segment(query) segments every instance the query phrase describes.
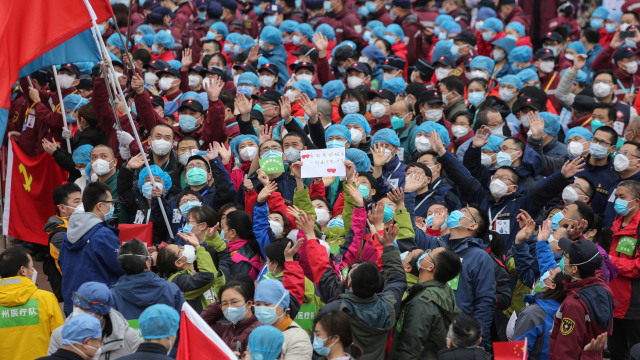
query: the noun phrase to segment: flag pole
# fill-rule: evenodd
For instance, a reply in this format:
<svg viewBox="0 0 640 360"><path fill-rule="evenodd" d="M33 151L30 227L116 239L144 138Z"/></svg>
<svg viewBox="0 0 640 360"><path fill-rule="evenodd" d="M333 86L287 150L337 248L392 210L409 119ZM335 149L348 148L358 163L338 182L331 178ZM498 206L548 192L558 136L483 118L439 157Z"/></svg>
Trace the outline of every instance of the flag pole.
<svg viewBox="0 0 640 360"><path fill-rule="evenodd" d="M91 5L88 0L83 0L86 7L90 14L94 36L94 41L97 41L98 48L103 60L112 72L116 72L114 71L110 56L103 57L103 51L107 52L105 43L100 35L96 21L97 17ZM133 131L132 132L141 152L144 153L144 148L141 141L134 122L128 105L125 100L124 104L129 121ZM159 206L163 216L170 238L174 240L173 232L170 225L161 197L158 197ZM146 156L142 156L146 168L150 176L149 176L153 187L157 186L148 162ZM116 87L120 95L124 100L124 95L119 83L115 80Z"/></svg>
<svg viewBox="0 0 640 360"><path fill-rule="evenodd" d="M114 117L117 128L120 131L122 131L122 126L121 128L120 120L115 107L115 102L117 99L125 102L127 101L124 99L119 99L117 94L117 90L114 84L118 82L114 69L112 73L110 68L103 66L105 80L105 84L107 88L112 104L112 108L114 112Z"/></svg>
<svg viewBox="0 0 640 360"><path fill-rule="evenodd" d="M115 107L115 99L113 95L112 90L108 81L108 74L106 73L106 69L104 65L100 64L102 73L105 78L106 85L107 91L110 101L110 106L113 112L114 118L118 127L118 129L122 129L119 122L119 118L117 114L117 111Z"/></svg>
<svg viewBox="0 0 640 360"><path fill-rule="evenodd" d="M63 122L63 132L68 130L68 125L66 119L66 114L63 102L63 99L61 90L58 78L58 74L57 69L55 65L52 65L52 68L56 85L58 95L59 99L59 103L61 111L61 114ZM69 138L66 138L67 148L69 153L71 154L72 152L70 140Z"/></svg>

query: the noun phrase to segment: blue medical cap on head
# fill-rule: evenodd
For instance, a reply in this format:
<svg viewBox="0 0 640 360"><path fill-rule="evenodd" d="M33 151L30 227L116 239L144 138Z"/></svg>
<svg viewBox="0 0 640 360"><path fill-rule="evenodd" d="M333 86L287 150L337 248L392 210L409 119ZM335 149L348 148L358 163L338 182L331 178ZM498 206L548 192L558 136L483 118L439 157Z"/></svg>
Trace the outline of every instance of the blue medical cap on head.
<svg viewBox="0 0 640 360"><path fill-rule="evenodd" d="M521 90L523 86L522 81L515 75L506 75L501 78L499 84L502 85L502 84L515 86L518 90Z"/></svg>
<svg viewBox="0 0 640 360"><path fill-rule="evenodd" d="M384 25L381 21L377 20L371 20L366 24L365 29L373 30L374 29L381 26L384 27Z"/></svg>
<svg viewBox="0 0 640 360"><path fill-rule="evenodd" d="M226 39L229 34L229 32L228 28L224 22L219 21L214 23L210 26L210 29L215 31L218 34L223 36L223 40Z"/></svg>
<svg viewBox="0 0 640 360"><path fill-rule="evenodd" d="M66 96L65 96L63 100L63 103L65 110L70 111L76 111L82 106L88 103L88 100L84 99L83 97L77 94L70 94Z"/></svg>
<svg viewBox="0 0 640 360"><path fill-rule="evenodd" d="M335 37L335 31L329 24L325 23L323 23L316 28L316 32L318 32L324 35L327 39L329 41L333 40Z"/></svg>
<svg viewBox="0 0 640 360"><path fill-rule="evenodd" d="M261 360L276 360L282 351L282 347L284 343L284 335L280 330L270 325L262 325L252 330L249 337L247 346L253 358Z"/></svg>
<svg viewBox="0 0 640 360"><path fill-rule="evenodd" d="M240 75L238 79L238 85L244 84L248 84L253 86L255 87L259 87L260 85L258 77L255 73L249 72L245 72L241 74Z"/></svg>
<svg viewBox="0 0 640 360"><path fill-rule="evenodd" d="M337 49L343 46L348 46L352 49L355 50L357 49L357 45L352 41L350 40L346 40L340 43L341 44L336 45L332 51L331 56L335 56L335 53Z"/></svg>
<svg viewBox="0 0 640 360"><path fill-rule="evenodd" d="M258 58L258 68L259 68L264 65L270 62L269 61L265 56L264 56L262 56Z"/></svg>
<svg viewBox="0 0 640 360"><path fill-rule="evenodd" d="M166 338L175 335L179 328L180 322L180 315L176 309L165 304L156 304L147 308L140 314L138 322L142 337L146 340Z"/></svg>
<svg viewBox="0 0 640 360"><path fill-rule="evenodd" d="M369 158L365 152L361 150L354 148L348 148L345 152L345 159L353 162L357 171L362 173L370 171L371 166L371 162Z"/></svg>
<svg viewBox="0 0 640 360"><path fill-rule="evenodd" d="M401 39L402 41L404 38L404 32L402 28L399 24L397 24L393 23L395 24L391 24L385 28L385 33L391 33L395 35Z"/></svg>
<svg viewBox="0 0 640 360"><path fill-rule="evenodd" d="M438 123L431 121L424 121L417 129L416 135L421 132L431 133L434 129L439 136L445 147L448 147L450 142L450 136L448 130L442 125Z"/></svg>
<svg viewBox="0 0 640 360"><path fill-rule="evenodd" d="M85 144L80 146L73 151L72 158L73 162L77 164L88 164L91 162L90 159L90 154L93 148L93 146L89 144Z"/></svg>
<svg viewBox="0 0 640 360"><path fill-rule="evenodd" d="M570 43L568 47L570 49L574 50L577 54L581 54L586 55L586 49L584 45L579 41L573 41L575 42Z"/></svg>
<svg viewBox="0 0 640 360"><path fill-rule="evenodd" d="M620 24L622 15L623 15L622 11L618 10L612 10L608 15L606 20L616 22L614 23Z"/></svg>
<svg viewBox="0 0 640 360"><path fill-rule="evenodd" d="M155 31L151 25L147 24L141 24L136 28L136 32L139 32L144 35L149 34L155 34Z"/></svg>
<svg viewBox="0 0 640 360"><path fill-rule="evenodd" d="M235 44L237 43L241 35L242 34L238 33L234 32L234 33L229 34L226 39L226 42L229 42Z"/></svg>
<svg viewBox="0 0 640 360"><path fill-rule="evenodd" d="M575 80L575 82L580 83L584 83L586 82L588 77L586 72L579 70Z"/></svg>
<svg viewBox="0 0 640 360"><path fill-rule="evenodd" d="M494 135L490 135L488 139L488 142L481 149L490 150L495 152L499 152L500 145L501 145L504 140L504 139L498 136Z"/></svg>
<svg viewBox="0 0 640 360"><path fill-rule="evenodd" d="M273 130L273 135L274 133L275 140L282 141L284 137L282 134L283 124L284 126L284 120L280 120L275 126ZM301 127L299 128L304 128L304 124L296 117L292 117L293 121L294 121ZM284 134L287 135L287 133Z"/></svg>
<svg viewBox="0 0 640 360"><path fill-rule="evenodd" d="M165 48L170 50L174 48L175 44L174 38L173 37L169 31L165 30L161 30L155 35L154 42L156 43L165 47Z"/></svg>
<svg viewBox="0 0 640 360"><path fill-rule="evenodd" d="M485 19L484 24L483 22L482 30L489 30L493 31L497 33L503 31L504 25L502 21L497 18L493 17L492 17Z"/></svg>
<svg viewBox="0 0 640 360"><path fill-rule="evenodd" d="M506 27L506 28L515 30L516 31L523 37L526 36L526 33L524 25L519 22L515 21L511 21Z"/></svg>
<svg viewBox="0 0 640 360"><path fill-rule="evenodd" d="M151 172L153 176L157 176L161 179L164 184L164 189L168 191L172 186L172 180L169 174L164 171L156 165L150 165ZM139 174L138 183L138 188L141 193L142 191L142 187L146 179L150 177L146 167L143 167Z"/></svg>
<svg viewBox="0 0 640 360"><path fill-rule="evenodd" d="M75 63L74 63L78 68L81 74L85 74L89 75L92 73L93 67L94 67L96 63L90 62L77 62Z"/></svg>
<svg viewBox="0 0 640 360"><path fill-rule="evenodd" d="M167 63L169 64L171 68L178 70L180 70L182 66L181 63L181 61L175 60L169 60Z"/></svg>
<svg viewBox="0 0 640 360"><path fill-rule="evenodd" d="M441 15L440 15L435 19L435 23L436 23L441 25L443 22L448 21L454 21L454 19L452 16L444 14Z"/></svg>
<svg viewBox="0 0 640 360"><path fill-rule="evenodd" d="M317 97L317 93L315 89L311 83L306 80L299 80L291 86L299 90L303 93L307 95L310 99L314 99Z"/></svg>
<svg viewBox="0 0 640 360"><path fill-rule="evenodd" d="M598 18L607 19L609 12L604 6L599 6L592 12L591 17L591 18L598 17Z"/></svg>
<svg viewBox="0 0 640 360"><path fill-rule="evenodd" d="M90 281L83 283L73 295L72 298L73 304L83 309L101 316L107 315L110 311L114 301L111 293L108 287L102 283Z"/></svg>
<svg viewBox="0 0 640 360"><path fill-rule="evenodd" d="M347 129L345 125L337 124L335 124L330 126L325 130L325 141L327 141L330 136L336 135L344 137L351 145L351 134L349 130Z"/></svg>
<svg viewBox="0 0 640 360"><path fill-rule="evenodd" d="M254 301L259 302L260 301L280 306L286 309L289 307L290 298L289 291L285 289L281 281L270 279L264 279L258 283L255 290Z"/></svg>
<svg viewBox="0 0 640 360"><path fill-rule="evenodd" d="M281 32L290 33L294 32L297 27L299 23L293 20L285 20L280 24L279 29Z"/></svg>
<svg viewBox="0 0 640 360"><path fill-rule="evenodd" d="M493 17L497 17L497 16L496 12L492 9L488 7L481 7L478 11L476 18L478 20L482 20Z"/></svg>
<svg viewBox="0 0 640 360"><path fill-rule="evenodd" d="M243 51L249 51L254 45L255 47L255 41L251 36L247 35L241 35L239 38L237 43ZM277 33L280 33L279 29ZM281 40L281 35L280 38Z"/></svg>
<svg viewBox="0 0 640 360"><path fill-rule="evenodd" d="M360 52L370 60L378 64L380 64L384 62L386 58L383 52L376 46L372 44L367 46Z"/></svg>
<svg viewBox="0 0 640 360"><path fill-rule="evenodd" d="M382 39L386 31L386 27L382 26L384 27L377 27L373 29L372 30L372 35L377 38Z"/></svg>
<svg viewBox="0 0 640 360"><path fill-rule="evenodd" d="M207 111L209 107L209 101L208 96L206 92L201 92L203 93L198 93L195 98L203 107L203 111Z"/></svg>
<svg viewBox="0 0 640 360"><path fill-rule="evenodd" d="M313 36L314 32L313 28L308 24L306 23L302 23L297 26L295 31L298 32L304 36L306 36L311 40Z"/></svg>
<svg viewBox="0 0 640 360"><path fill-rule="evenodd" d="M259 139L257 136L253 135L240 135L233 138L230 143L230 147L235 156L239 158L239 153L238 149L241 143L245 141L246 140L251 140L255 142L256 146L260 145L259 144Z"/></svg>
<svg viewBox="0 0 640 360"><path fill-rule="evenodd" d="M470 68L472 71L475 67L476 68L482 69L488 71L489 74L492 74L495 64L494 60L488 57L479 55L481 56L475 56L471 62L470 64Z"/></svg>
<svg viewBox="0 0 640 360"><path fill-rule="evenodd" d="M178 110L179 106L177 102L175 101L168 101L164 103L164 110L165 116L169 116L175 114Z"/></svg>
<svg viewBox="0 0 640 360"><path fill-rule="evenodd" d="M567 139L566 141L568 142L568 139L572 137L577 136L581 137L589 141L593 138L593 133L586 128L584 127L575 127L570 129L567 133L565 138Z"/></svg>
<svg viewBox="0 0 640 360"><path fill-rule="evenodd" d="M406 86L405 80L402 78L394 78L383 82L381 89L390 91L395 95L403 94L405 92Z"/></svg>
<svg viewBox="0 0 640 360"><path fill-rule="evenodd" d="M553 114L548 112L540 112L539 115L544 121L544 132L550 135L556 137L560 129L559 119L558 115Z"/></svg>
<svg viewBox="0 0 640 360"><path fill-rule="evenodd" d="M280 45L282 41L282 32L277 28L273 26L265 26L262 31L260 35L260 38L266 42L272 45Z"/></svg>
<svg viewBox="0 0 640 360"><path fill-rule="evenodd" d="M152 46L154 42L155 37L155 33L153 34L146 34L142 36L141 42L148 46Z"/></svg>
<svg viewBox="0 0 640 360"><path fill-rule="evenodd" d="M444 31L448 34L447 35L460 33L462 30L461 26L457 23L452 21L448 21L442 24L441 25L441 31L445 30Z"/></svg>
<svg viewBox="0 0 640 360"><path fill-rule="evenodd" d="M181 100L183 101L189 99L196 99L198 93L197 93L193 91L188 91L183 94Z"/></svg>
<svg viewBox="0 0 640 360"><path fill-rule="evenodd" d="M102 331L100 321L95 316L83 313L70 318L63 326L62 331L62 345L73 345L81 342L88 338L91 339L97 339L102 337Z"/></svg>
<svg viewBox="0 0 640 360"><path fill-rule="evenodd" d="M538 81L539 79L537 72L532 69L525 69L521 71L515 76L518 76L523 83L528 82L534 81Z"/></svg>
<svg viewBox="0 0 640 360"><path fill-rule="evenodd" d="M394 130L388 128L384 128L376 132L373 136L371 140L371 146L378 142L385 142L397 147L400 146L400 141L397 134Z"/></svg>
<svg viewBox="0 0 640 360"><path fill-rule="evenodd" d="M451 58L452 57L450 49L453 44L453 40L440 40L435 44L433 54L431 60L432 63L436 61L438 59L443 56L449 57Z"/></svg>
<svg viewBox="0 0 640 360"><path fill-rule="evenodd" d="M346 88L343 82L339 80L331 80L325 84L322 88L322 98L331 101L336 97L340 96Z"/></svg>
<svg viewBox="0 0 640 360"><path fill-rule="evenodd" d="M111 45L118 48L123 51L124 51L124 45L123 45L119 35L120 34L114 33L107 39L107 44Z"/></svg>
<svg viewBox="0 0 640 360"><path fill-rule="evenodd" d="M509 54L516 46L516 42L512 39L507 37L503 37L494 41L491 45L497 47L498 47L504 50L506 54Z"/></svg>
<svg viewBox="0 0 640 360"><path fill-rule="evenodd" d="M346 126L350 124L355 124L360 126L364 129L367 136L369 136L371 132L371 128L366 119L362 114L356 113L354 114L349 114L344 117L341 123L342 125Z"/></svg>

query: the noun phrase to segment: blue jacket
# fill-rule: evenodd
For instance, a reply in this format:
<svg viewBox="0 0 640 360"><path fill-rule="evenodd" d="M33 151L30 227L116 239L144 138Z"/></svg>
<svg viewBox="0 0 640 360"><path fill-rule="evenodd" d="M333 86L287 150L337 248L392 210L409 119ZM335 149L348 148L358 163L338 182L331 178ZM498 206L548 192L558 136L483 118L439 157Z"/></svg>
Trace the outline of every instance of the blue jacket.
<svg viewBox="0 0 640 360"><path fill-rule="evenodd" d="M542 299L536 296L526 295L525 300L529 305L521 311L516 322L512 341L528 340L528 349L529 359L545 360L549 359L549 349L550 335L556 313L561 304L558 300L552 299Z"/></svg>
<svg viewBox="0 0 640 360"><path fill-rule="evenodd" d="M505 242L505 252L508 252L511 248L519 228L516 218L521 208L526 211L535 218L544 205L563 190L570 182L562 176L559 171L541 181L529 194L519 187L515 193L502 197L496 202L491 194L483 188L478 180L471 176L470 172L461 164L453 154L447 152L439 158L444 170L455 185L456 183L460 191L462 200L471 203L476 203L488 213L491 224L490 228L502 234ZM479 149L470 148L467 153Z"/></svg>
<svg viewBox="0 0 640 360"><path fill-rule="evenodd" d="M460 201L456 192L456 191L447 180L442 177L440 177L429 185L429 190L425 193L418 195L414 192L409 192L405 193L405 205L412 218L416 216L426 218L426 215L429 208L434 202L442 202L453 209L457 209L461 207Z"/></svg>
<svg viewBox="0 0 640 360"><path fill-rule="evenodd" d="M587 85L593 85L593 80L595 76L595 72L592 68L592 64L595 59L599 53L604 49L600 44L596 44L591 50L587 51L587 60L584 67L581 69L587 73Z"/></svg>
<svg viewBox="0 0 640 360"><path fill-rule="evenodd" d="M567 149L566 144L562 143L556 138L554 137L550 142L543 146L543 153L548 156L553 157L560 158L564 158L568 157L568 153Z"/></svg>
<svg viewBox="0 0 640 360"><path fill-rule="evenodd" d="M401 162L396 154L393 160L386 164L382 168L382 177L377 178L378 184L380 187L382 194L386 194L394 188L399 187L404 188L405 182L405 172L407 165Z"/></svg>
<svg viewBox="0 0 640 360"><path fill-rule="evenodd" d="M294 190L296 186L295 181L295 177L291 175L289 171L285 165L285 171L278 177L272 180L279 186L277 192L281 193L282 198L286 200L293 201ZM245 190L244 185L241 185L236 193L235 197L235 201L241 204L244 204L245 196ZM259 189L258 192L262 189L262 185L257 178L257 173L255 172L248 177L253 183L254 189Z"/></svg>
<svg viewBox="0 0 640 360"><path fill-rule="evenodd" d="M420 236L416 232L415 244L413 239L398 239L399 251L406 251L420 248L425 250L432 249L442 246L450 246L462 260L462 270L458 278L458 287L454 291L457 305L463 313L473 317L480 322L482 329L482 342L487 343L490 339L490 330L496 306L496 281L494 271L494 261L486 251L487 246L482 239L474 238L451 239L449 234L442 237L433 237L425 234Z"/></svg>
<svg viewBox="0 0 640 360"><path fill-rule="evenodd" d="M595 186L595 193L591 200L591 206L595 213L604 219L606 218L605 213L607 202L610 196L610 191L614 185L618 182L619 178L618 173L614 171L610 156L606 165L596 166L589 164L588 160L591 155L588 155L584 170L576 175L588 179Z"/></svg>
<svg viewBox="0 0 640 360"><path fill-rule="evenodd" d="M161 278L151 271L145 271L139 274L129 275L123 275L114 286L111 291L114 301L113 308L117 310L128 320L138 319L141 313L148 307L155 304L165 304L172 307L180 312L185 299L182 293L176 284L165 279Z"/></svg>
<svg viewBox="0 0 640 360"><path fill-rule="evenodd" d="M253 214L253 230L255 235L264 259L267 259L264 248L272 242L276 240L276 238L273 232L270 227L269 220L268 222L269 209L266 202L262 202L256 201L254 205Z"/></svg>
<svg viewBox="0 0 640 360"><path fill-rule="evenodd" d="M278 68L279 72L278 78L278 82L276 86L276 90L282 93L286 83L290 78L289 74L289 70L286 63L287 61L288 55L285 49L282 45L278 45L269 51L261 50L262 55L267 59L269 63L274 64Z"/></svg>
<svg viewBox="0 0 640 360"><path fill-rule="evenodd" d="M94 213L88 212L76 212L71 217L68 224L68 231L64 235L59 257L59 263L62 274L62 292L64 300L66 314L71 314L73 306L72 295L82 284L88 281L94 281L104 283L109 287L113 286L124 273L119 266L117 252L120 246L120 241L118 237L119 230L110 226Z"/></svg>

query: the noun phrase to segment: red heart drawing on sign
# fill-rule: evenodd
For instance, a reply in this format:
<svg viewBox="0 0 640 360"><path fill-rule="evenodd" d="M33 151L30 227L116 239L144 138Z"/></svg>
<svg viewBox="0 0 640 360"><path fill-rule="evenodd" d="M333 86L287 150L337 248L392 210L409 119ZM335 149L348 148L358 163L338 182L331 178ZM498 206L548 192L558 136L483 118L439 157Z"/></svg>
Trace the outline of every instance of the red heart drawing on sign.
<svg viewBox="0 0 640 360"><path fill-rule="evenodd" d="M310 157L310 155L302 155L301 157L302 159L306 159Z"/></svg>
<svg viewBox="0 0 640 360"><path fill-rule="evenodd" d="M335 173L337 169L327 169L327 171L331 173Z"/></svg>

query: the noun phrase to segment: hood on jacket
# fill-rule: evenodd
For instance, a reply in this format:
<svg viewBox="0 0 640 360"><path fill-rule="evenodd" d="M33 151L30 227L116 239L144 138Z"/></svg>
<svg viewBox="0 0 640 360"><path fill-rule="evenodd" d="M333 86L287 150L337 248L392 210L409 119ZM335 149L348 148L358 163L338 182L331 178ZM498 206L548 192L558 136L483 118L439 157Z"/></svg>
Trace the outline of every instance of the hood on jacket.
<svg viewBox="0 0 640 360"><path fill-rule="evenodd" d="M157 303L159 298L164 298L167 290L165 286L154 286L153 282L159 280L163 282L168 282L150 271L143 271L142 273L133 275L123 275L111 290L122 298L133 304L140 308L145 308ZM144 287L144 291L140 291L142 286Z"/></svg>
<svg viewBox="0 0 640 360"><path fill-rule="evenodd" d="M58 216L51 216L47 221L44 227L45 232L49 233L57 228L63 227L66 228L68 223L65 219L63 219Z"/></svg>
<svg viewBox="0 0 640 360"><path fill-rule="evenodd" d="M349 309L356 317L368 325L375 328L382 329L388 329L393 325L390 318L392 315L390 312L390 305L385 299L376 295L370 299L364 300L361 302L352 301L355 295L345 298L344 293L342 296L345 307ZM368 300L373 300L372 302Z"/></svg>
<svg viewBox="0 0 640 360"><path fill-rule="evenodd" d="M97 215L91 212L74 212L70 218L68 225L67 238L71 244L75 244L79 240L91 229L96 225L104 221Z"/></svg>
<svg viewBox="0 0 640 360"><path fill-rule="evenodd" d="M460 312L460 309L456 306L455 297L452 289L446 284L441 283L435 280L434 280L416 284L416 289L414 290L424 292L428 299L438 306L444 319L450 323L454 320Z"/></svg>
<svg viewBox="0 0 640 360"><path fill-rule="evenodd" d="M36 290L38 290L37 286L28 278L20 276L11 277L0 280L0 305L7 307L13 307L25 304Z"/></svg>

